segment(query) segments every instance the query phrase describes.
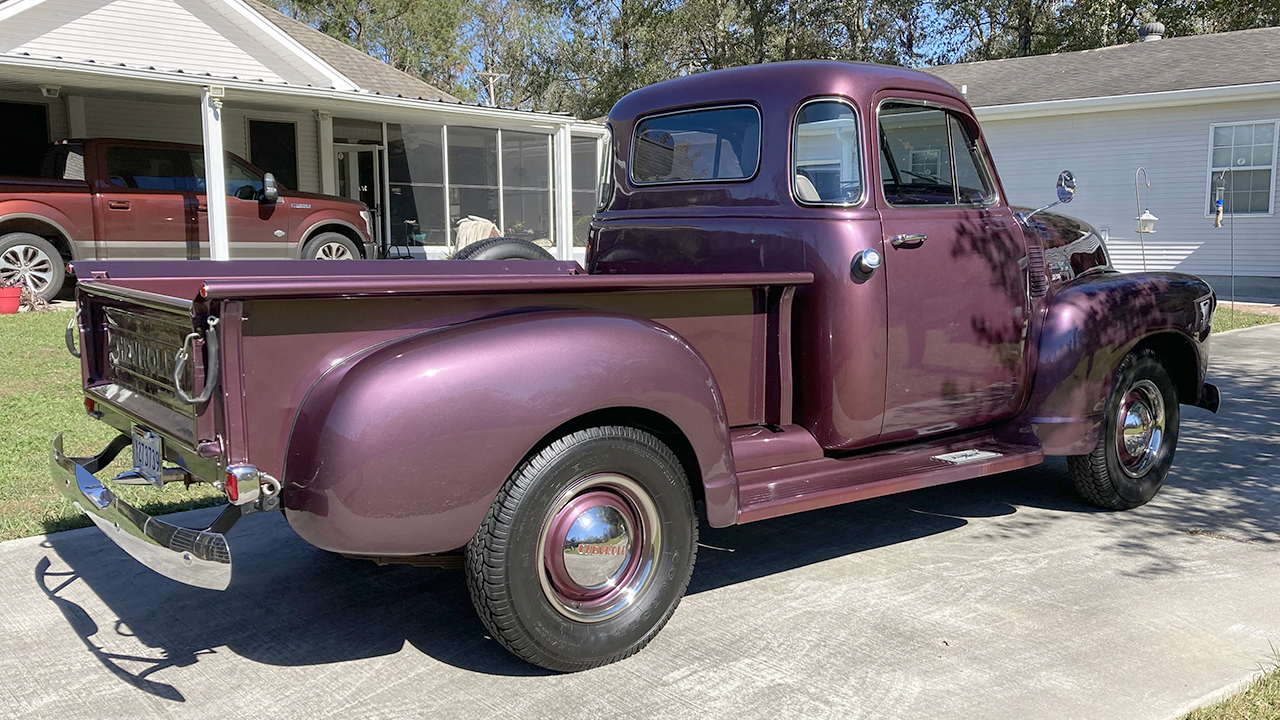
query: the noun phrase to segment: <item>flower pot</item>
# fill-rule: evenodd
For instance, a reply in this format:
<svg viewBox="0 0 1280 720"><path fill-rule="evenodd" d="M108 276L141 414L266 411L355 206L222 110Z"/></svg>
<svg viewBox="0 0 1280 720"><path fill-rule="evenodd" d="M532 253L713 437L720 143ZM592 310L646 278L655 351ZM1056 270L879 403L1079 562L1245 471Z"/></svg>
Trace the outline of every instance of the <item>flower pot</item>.
<svg viewBox="0 0 1280 720"><path fill-rule="evenodd" d="M22 289L21 287L5 287L0 289L0 314L12 314L17 313L19 309Z"/></svg>

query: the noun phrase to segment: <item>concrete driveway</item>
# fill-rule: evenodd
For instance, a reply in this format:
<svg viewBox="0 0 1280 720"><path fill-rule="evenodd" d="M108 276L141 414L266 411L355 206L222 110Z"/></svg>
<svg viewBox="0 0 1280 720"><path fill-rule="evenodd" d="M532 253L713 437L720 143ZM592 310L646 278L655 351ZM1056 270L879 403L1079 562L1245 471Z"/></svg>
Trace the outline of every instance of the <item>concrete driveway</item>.
<svg viewBox="0 0 1280 720"><path fill-rule="evenodd" d="M1280 642L1280 329L1279 325L1232 332L1216 339L1213 377L1224 393L1219 416L1184 406L1180 448L1167 487L1151 505L1126 513L1097 512L1075 499L1062 461L1012 474L728 529L706 529L690 594L654 644L627 662L572 676L549 675L507 656L473 615L460 572L371 565L328 555L299 541L279 515L247 517L231 533L237 575L229 592L216 593L179 585L142 568L92 529L0 544L0 715L23 718L247 717L750 718L1165 718L1258 671Z"/></svg>

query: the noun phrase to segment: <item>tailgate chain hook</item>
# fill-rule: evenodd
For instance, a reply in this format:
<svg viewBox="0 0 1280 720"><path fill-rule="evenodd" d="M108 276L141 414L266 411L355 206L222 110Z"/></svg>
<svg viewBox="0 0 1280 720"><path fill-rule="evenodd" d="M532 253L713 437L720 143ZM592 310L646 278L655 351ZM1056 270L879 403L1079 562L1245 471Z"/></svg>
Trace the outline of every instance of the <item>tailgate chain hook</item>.
<svg viewBox="0 0 1280 720"><path fill-rule="evenodd" d="M194 405L208 401L217 385L219 376L219 344L216 328L219 322L219 318L211 316L207 320L208 329L205 335L209 363L206 367L204 388L198 396L191 396L184 389L182 383L182 374L194 348L193 341L200 338L199 332L193 332L187 335L181 348L176 355L176 361L173 374L175 393L185 403Z"/></svg>
<svg viewBox="0 0 1280 720"><path fill-rule="evenodd" d="M69 321L64 336L65 343L68 351L74 358L81 359L81 352L77 349L75 339L78 332L78 321L81 315L81 309L78 308Z"/></svg>

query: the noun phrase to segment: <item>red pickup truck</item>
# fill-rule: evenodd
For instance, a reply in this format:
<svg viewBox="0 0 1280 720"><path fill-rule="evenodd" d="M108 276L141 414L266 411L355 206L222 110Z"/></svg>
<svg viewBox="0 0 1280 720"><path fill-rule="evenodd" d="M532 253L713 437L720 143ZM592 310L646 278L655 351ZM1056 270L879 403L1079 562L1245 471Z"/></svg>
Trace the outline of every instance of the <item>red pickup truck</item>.
<svg viewBox="0 0 1280 720"><path fill-rule="evenodd" d="M52 143L46 151L39 178L0 178L0 280L20 280L45 299L56 295L63 285L65 263L72 260L139 259L196 259L209 257L203 154L201 146L124 140L95 139ZM353 200L280 188L272 175L228 152L226 166L228 220L233 258L351 259L376 257L370 215L362 203Z"/></svg>
<svg viewBox="0 0 1280 720"><path fill-rule="evenodd" d="M650 641L676 609L694 569L700 514L716 528L1035 465L1064 455L1083 500L1111 511L1135 507L1156 496L1175 458L1181 404L1217 410L1218 392L1205 378L1215 296L1205 281L1178 273L1118 273L1091 226L1058 214L1009 207L978 124L960 92L936 78L909 70L835 62L775 63L692 76L629 93L611 110L607 169L584 266L558 261L393 263L83 263L68 347L79 340L86 408L121 434L95 458L68 458L58 435L50 451L56 485L126 551L170 579L217 590L233 582L228 531L243 514L281 509L299 536L327 551L378 560L464 565L472 601L495 640L531 663L562 671L587 669L631 655ZM230 504L207 529L181 528L122 503L108 485L207 481L225 493ZM130 445L135 468L107 481L93 475ZM1075 181L1065 172L1059 181L1059 201L1071 200Z"/></svg>

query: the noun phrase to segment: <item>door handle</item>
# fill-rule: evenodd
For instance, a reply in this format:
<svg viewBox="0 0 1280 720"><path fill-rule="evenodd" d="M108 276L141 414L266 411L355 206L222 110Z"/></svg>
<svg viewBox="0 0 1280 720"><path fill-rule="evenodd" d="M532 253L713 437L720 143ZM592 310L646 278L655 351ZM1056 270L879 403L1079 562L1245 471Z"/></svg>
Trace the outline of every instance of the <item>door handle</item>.
<svg viewBox="0 0 1280 720"><path fill-rule="evenodd" d="M129 201L119 200L108 201L108 208L116 210L129 210L131 206Z"/></svg>
<svg viewBox="0 0 1280 720"><path fill-rule="evenodd" d="M900 234L890 238L891 245L896 248L907 246L908 247L917 247L923 244L927 239L927 235L923 234Z"/></svg>

